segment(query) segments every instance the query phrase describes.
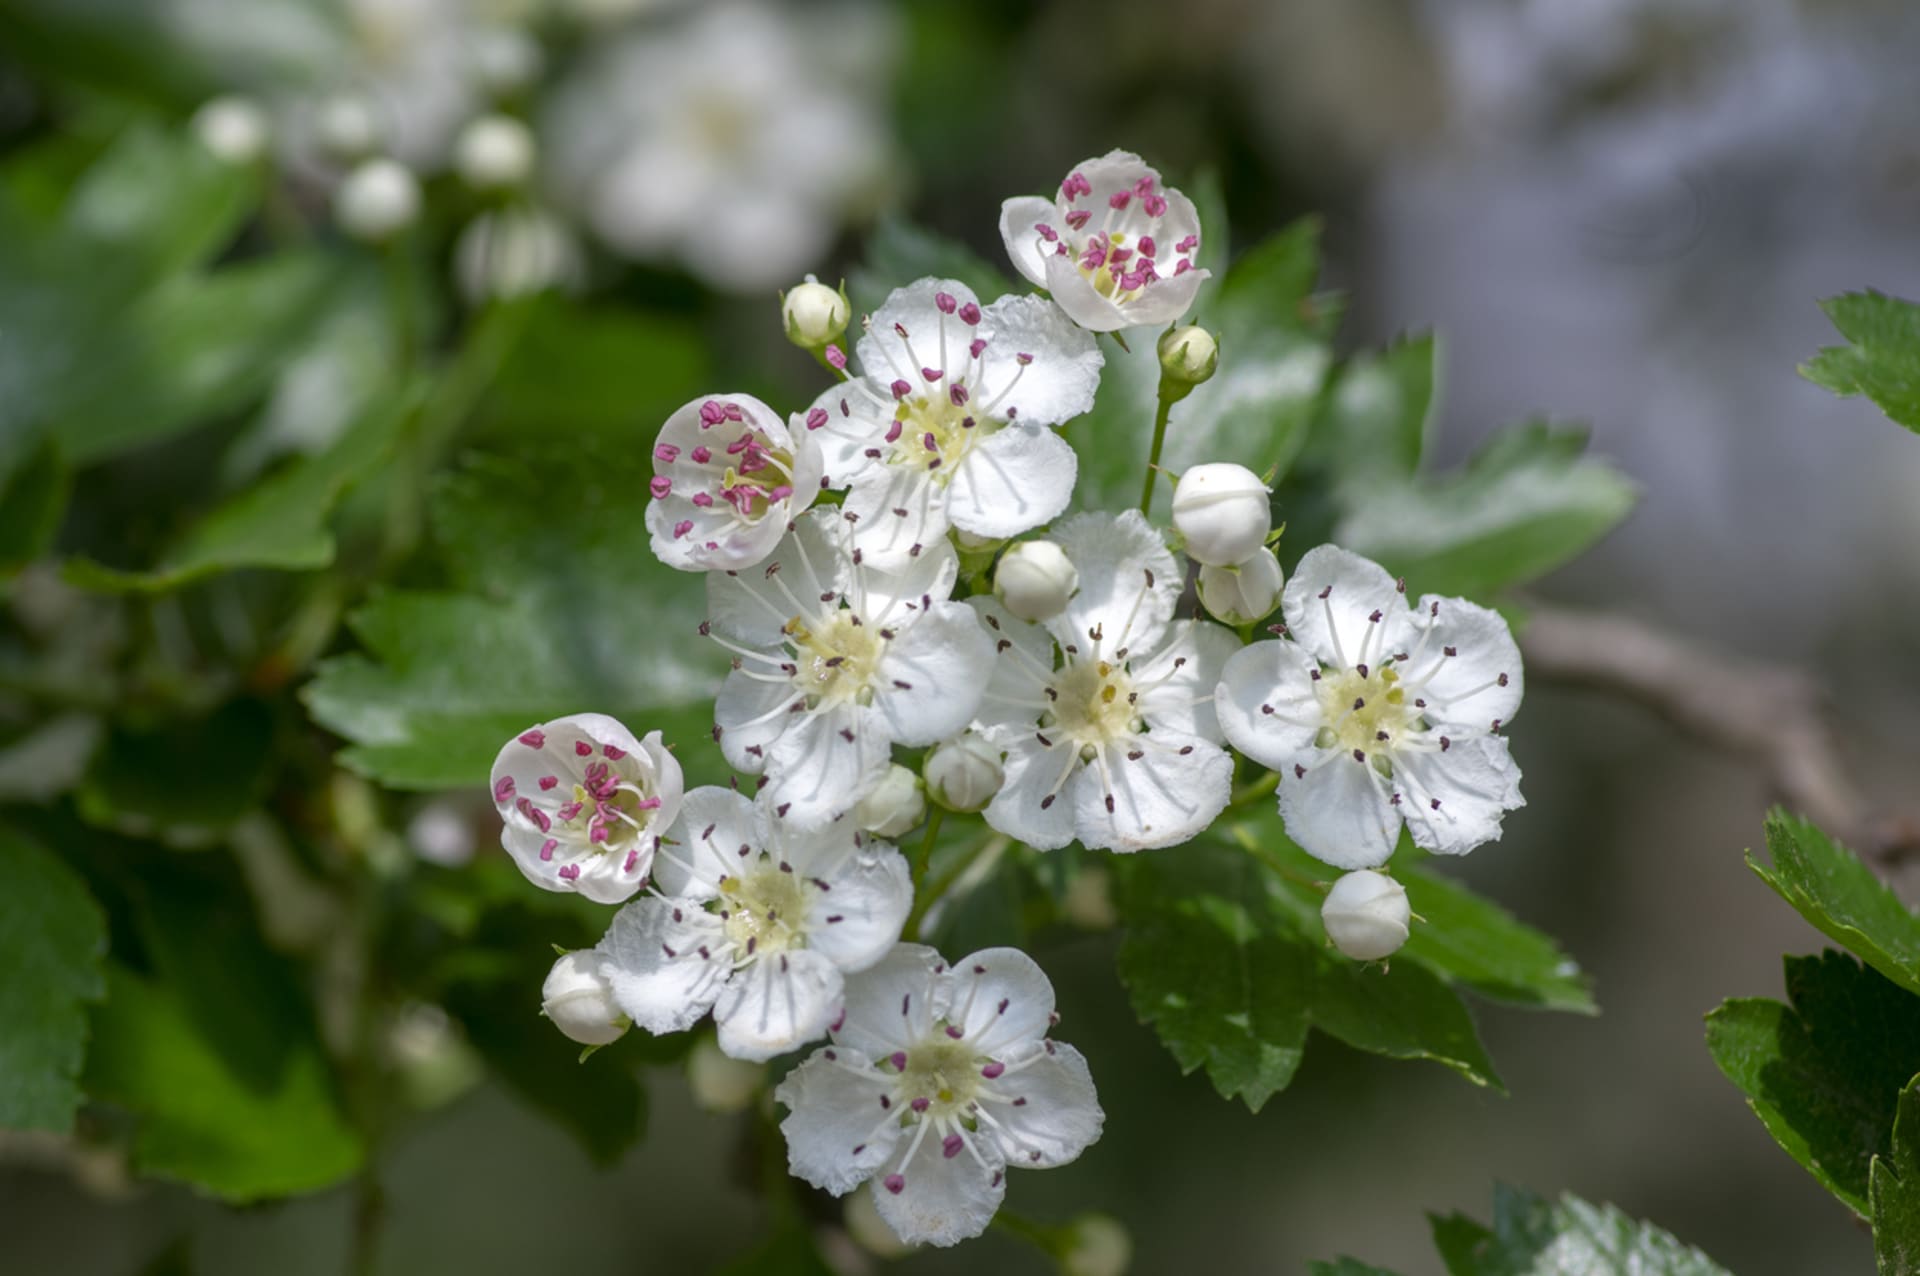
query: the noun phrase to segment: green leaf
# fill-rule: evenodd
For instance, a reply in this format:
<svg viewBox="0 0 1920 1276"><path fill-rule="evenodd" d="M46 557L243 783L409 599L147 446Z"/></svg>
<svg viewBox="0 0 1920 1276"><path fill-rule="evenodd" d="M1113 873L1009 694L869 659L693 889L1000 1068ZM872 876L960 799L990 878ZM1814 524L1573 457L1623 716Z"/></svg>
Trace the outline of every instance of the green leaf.
<svg viewBox="0 0 1920 1276"><path fill-rule="evenodd" d="M1490 1229L1462 1216L1431 1216L1434 1238L1450 1276L1597 1276L1602 1273L1631 1273L1635 1276L1729 1276L1701 1252L1653 1225L1631 1219L1609 1204L1596 1206L1566 1193L1556 1203L1504 1185L1496 1185L1494 1226Z"/></svg>
<svg viewBox="0 0 1920 1276"><path fill-rule="evenodd" d="M1812 823L1776 810L1767 820L1766 833L1772 866L1762 865L1748 852L1748 866L1811 924L1891 980L1920 995L1920 921L1849 849L1835 842Z"/></svg>
<svg viewBox="0 0 1920 1276"><path fill-rule="evenodd" d="M46 554L53 543L65 511L70 489L70 473L52 440L44 440L27 454L22 464L10 475L0 479L0 580Z"/></svg>
<svg viewBox="0 0 1920 1276"><path fill-rule="evenodd" d="M65 210L65 233L97 252L110 268L149 279L158 279L204 263L229 243L256 206L264 188L262 168L230 164L217 159L187 128L169 132L144 122L125 131L77 183Z"/></svg>
<svg viewBox="0 0 1920 1276"><path fill-rule="evenodd" d="M697 634L705 608L703 578L663 567L653 556L641 513L649 472L646 455L630 448L607 454L579 447L532 463L480 458L439 485L432 503L433 524L453 578L449 590L380 592L350 620L366 651L327 661L303 695L316 720L350 740L343 761L393 788L438 788L482 783L501 743L530 724L566 713L594 710L619 716L639 733L660 727L688 765L696 761L714 775L711 708L725 654Z"/></svg>
<svg viewBox="0 0 1920 1276"><path fill-rule="evenodd" d="M1415 473L1423 454L1437 393L1439 343L1432 333L1397 341L1381 352L1356 354L1334 373L1308 445L1309 453L1325 459L1341 482L1370 482L1382 477L1405 478Z"/></svg>
<svg viewBox="0 0 1920 1276"><path fill-rule="evenodd" d="M1872 291L1843 294L1821 304L1850 345L1824 348L1799 369L1807 379L1842 396L1866 395L1894 422L1920 433L1920 305Z"/></svg>
<svg viewBox="0 0 1920 1276"><path fill-rule="evenodd" d="M1870 1171L1870 1196L1878 1276L1915 1276L1920 1273L1920 1078L1916 1078L1900 1093L1890 1156L1874 1158Z"/></svg>
<svg viewBox="0 0 1920 1276"><path fill-rule="evenodd" d="M1348 1257L1342 1257L1334 1261L1315 1261L1309 1263L1309 1276L1398 1276L1391 1270L1370 1265Z"/></svg>
<svg viewBox="0 0 1920 1276"><path fill-rule="evenodd" d="M1786 983L1791 1006L1766 999L1730 999L1707 1016L1707 1045L1720 1069L1747 1096L1751 1107L1778 1143L1830 1191L1862 1217L1869 1216L1869 1167L1874 1157L1891 1155L1896 1103L1920 1062L1920 999L1843 953L1829 951L1818 957L1786 958Z"/></svg>
<svg viewBox="0 0 1920 1276"><path fill-rule="evenodd" d="M494 435L539 436L561 426L573 436L604 435L616 446L632 447L635 430L651 430L672 411L710 387L708 344L694 324L665 316L610 309L588 309L558 296L528 300L524 326L499 370L479 411L481 427Z"/></svg>
<svg viewBox="0 0 1920 1276"><path fill-rule="evenodd" d="M1345 510L1333 539L1352 550L1375 559L1423 593L1483 595L1537 578L1581 553L1624 518L1636 500L1636 487L1610 464L1584 454L1586 432L1537 422L1500 431L1460 471L1446 475L1356 483L1341 489Z"/></svg>
<svg viewBox="0 0 1920 1276"><path fill-rule="evenodd" d="M86 1002L97 1001L105 991L100 965L106 946L106 920L81 879L61 861L35 843L0 830L0 970L6 973L0 981L0 1128L67 1132L82 1097L77 1082L87 1047Z"/></svg>
<svg viewBox="0 0 1920 1276"><path fill-rule="evenodd" d="M833 1276L836 1270L821 1257L810 1229L800 1219L794 1218L781 1223L771 1235L720 1269L717 1276Z"/></svg>
<svg viewBox="0 0 1920 1276"><path fill-rule="evenodd" d="M91 762L75 793L76 808L90 824L132 836L155 837L177 846L208 845L260 802L266 790L273 762L273 716L260 700L236 699L199 718L170 718L151 724L117 723Z"/></svg>
<svg viewBox="0 0 1920 1276"><path fill-rule="evenodd" d="M1028 291L1025 285L1014 282L1000 265L986 261L967 246L895 217L883 218L868 236L865 258L853 271L848 290L854 309L856 327L849 332L849 342L856 335L859 316L876 311L892 291L924 277L951 278L970 287L984 306L1004 294Z"/></svg>

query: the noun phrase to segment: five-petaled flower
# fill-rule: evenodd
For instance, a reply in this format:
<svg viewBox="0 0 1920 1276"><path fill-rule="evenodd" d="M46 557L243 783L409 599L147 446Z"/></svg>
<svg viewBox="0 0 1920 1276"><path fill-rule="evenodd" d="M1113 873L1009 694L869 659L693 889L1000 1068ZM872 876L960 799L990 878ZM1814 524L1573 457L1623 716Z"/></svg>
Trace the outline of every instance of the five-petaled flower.
<svg viewBox="0 0 1920 1276"><path fill-rule="evenodd" d="M1061 309L1085 329L1098 332L1169 323L1185 314L1209 271L1196 267L1201 228L1196 210L1186 195L1162 184L1158 172L1132 153L1117 150L1079 165L1062 183L1056 198L1018 197L1005 201L999 224L1012 263L1031 282L1048 290Z"/></svg>
<svg viewBox="0 0 1920 1276"><path fill-rule="evenodd" d="M653 891L619 911L600 947L613 1000L636 1024L656 1034L684 1030L712 1009L721 1050L735 1058L764 1061L824 1035L841 1014L844 976L879 962L897 942L913 893L905 860L891 845L866 838L847 821L801 833L735 791L705 786L688 792L679 818L655 860Z"/></svg>
<svg viewBox="0 0 1920 1276"><path fill-rule="evenodd" d="M995 637L998 659L978 717L981 734L1005 751L1005 782L984 812L990 826L1035 848L1053 850L1077 838L1089 848L1129 851L1174 845L1199 835L1229 800L1232 768L1211 703L1221 669L1240 644L1233 632L1205 620L1172 620L1184 579L1172 555L1138 511L1118 515L1080 514L1051 533L1078 572L1079 588L1062 613L1041 625L1021 622L988 597L969 598Z"/></svg>
<svg viewBox="0 0 1920 1276"><path fill-rule="evenodd" d="M762 562L778 543L792 519L809 507L821 488L823 456L811 430L797 420L791 430L775 411L751 395L735 394L700 398L686 404L666 420L653 447L655 469L646 516L653 552L667 565L690 571L737 570Z"/></svg>
<svg viewBox="0 0 1920 1276"><path fill-rule="evenodd" d="M1292 640L1260 642L1229 659L1214 698L1221 725L1233 747L1279 774L1279 808L1289 835L1311 854L1342 870L1375 867L1390 859L1403 821L1418 846L1440 854L1463 854L1500 835L1503 813L1522 806L1519 771L1500 732L1520 706L1523 684L1520 653L1500 615L1463 599L1425 596L1410 610L1403 583L1361 556L1328 544L1309 551L1286 586L1281 607Z"/></svg>
<svg viewBox="0 0 1920 1276"><path fill-rule="evenodd" d="M783 1122L792 1174L838 1196L871 1179L878 1213L903 1241L946 1246L983 1233L1002 1200L1009 1167L1049 1168L1070 1162L1099 1137L1104 1118L1085 1059L1071 1046L1046 1039L1056 1017L1052 984L1031 957L1007 947L981 951L948 966L932 948L901 943L883 962L847 980L844 1016L830 1028L831 1041L789 1074L774 1096L790 1110Z"/></svg>

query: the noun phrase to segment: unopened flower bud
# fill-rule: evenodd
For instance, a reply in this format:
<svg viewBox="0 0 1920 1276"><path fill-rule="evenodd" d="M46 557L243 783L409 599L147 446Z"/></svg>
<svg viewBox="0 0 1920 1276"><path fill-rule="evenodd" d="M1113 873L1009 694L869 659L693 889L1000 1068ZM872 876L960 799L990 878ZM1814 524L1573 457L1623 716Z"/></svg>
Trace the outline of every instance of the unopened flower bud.
<svg viewBox="0 0 1920 1276"><path fill-rule="evenodd" d="M344 95L330 98L319 106L314 121L314 133L322 147L333 157L340 160L357 160L365 157L379 147L381 140L381 129L373 109L367 101L359 97Z"/></svg>
<svg viewBox="0 0 1920 1276"><path fill-rule="evenodd" d="M881 1216L875 1203L873 1190L854 1191L844 1199L843 1222L848 1233L861 1248L882 1259L896 1259L910 1253L915 1247L902 1241L893 1229Z"/></svg>
<svg viewBox="0 0 1920 1276"><path fill-rule="evenodd" d="M1263 547L1246 560L1231 567L1202 566L1198 574L1198 592L1201 603L1210 614L1225 623L1238 626L1253 623L1269 615L1279 603L1284 583L1284 576L1277 557L1271 549Z"/></svg>
<svg viewBox="0 0 1920 1276"><path fill-rule="evenodd" d="M1131 1264L1132 1246L1129 1231L1115 1217L1099 1214L1081 1215L1068 1225L1068 1238L1060 1259L1061 1271L1067 1276L1124 1276Z"/></svg>
<svg viewBox="0 0 1920 1276"><path fill-rule="evenodd" d="M355 238L375 242L390 239L413 223L420 211L421 194L417 179L405 166L391 159L379 158L365 161L348 175L334 195L334 212L343 229Z"/></svg>
<svg viewBox="0 0 1920 1276"><path fill-rule="evenodd" d="M532 85L540 76L545 59L540 44L525 31L509 26L495 26L476 32L471 39L469 49L470 66L481 87L491 95L505 95L516 93Z"/></svg>
<svg viewBox="0 0 1920 1276"><path fill-rule="evenodd" d="M1349 958L1364 961L1380 960L1399 950L1408 939L1411 909L1404 887L1392 878L1372 870L1357 870L1344 874L1331 888L1321 910L1324 926L1336 949Z"/></svg>
<svg viewBox="0 0 1920 1276"><path fill-rule="evenodd" d="M804 282L787 292L782 299L782 311L787 337L797 346L816 351L835 341L845 332L851 316L851 304L844 291L828 287L809 275Z"/></svg>
<svg viewBox="0 0 1920 1276"><path fill-rule="evenodd" d="M1079 573L1062 549L1052 541L1035 540L1018 543L1006 551L995 570L993 582L994 594L1008 611L1019 619L1036 622L1050 620L1063 612L1078 586Z"/></svg>
<svg viewBox="0 0 1920 1276"><path fill-rule="evenodd" d="M567 224L540 208L513 206L482 212L462 231L454 246L454 277L471 304L522 297L556 288L565 289L578 284L583 272L580 248Z"/></svg>
<svg viewBox="0 0 1920 1276"><path fill-rule="evenodd" d="M938 746L928 754L923 766L927 792L934 801L954 812L974 812L986 807L1005 782L1000 750L976 733L967 732Z"/></svg>
<svg viewBox="0 0 1920 1276"><path fill-rule="evenodd" d="M1202 565L1231 566L1245 561L1263 546L1271 527L1268 489L1252 471L1233 463L1210 463L1189 467L1176 484L1172 510L1173 524L1185 540L1187 554Z"/></svg>
<svg viewBox="0 0 1920 1276"><path fill-rule="evenodd" d="M240 96L221 96L208 101L193 115L192 128L201 145L219 160L232 165L252 164L265 153L271 135L271 126L265 111L255 100Z"/></svg>
<svg viewBox="0 0 1920 1276"><path fill-rule="evenodd" d="M521 185L532 175L535 158L535 143L531 131L520 120L504 115L487 115L474 120L463 129L454 145L454 167L466 184L477 190L497 190Z"/></svg>
<svg viewBox="0 0 1920 1276"><path fill-rule="evenodd" d="M1158 339L1157 353L1165 379L1191 387L1205 382L1213 376L1218 364L1219 353L1216 338L1204 328L1190 325L1170 329Z"/></svg>
<svg viewBox="0 0 1920 1276"><path fill-rule="evenodd" d="M919 777L909 768L893 763L877 788L854 807L854 819L863 830L884 838L897 838L920 824L925 817L926 803Z"/></svg>
<svg viewBox="0 0 1920 1276"><path fill-rule="evenodd" d="M614 1042L627 1031L631 1022L614 1001L609 983L604 973L600 955L592 950L579 950L562 955L555 963L544 983L542 1012L567 1037L584 1045L599 1046Z"/></svg>
<svg viewBox="0 0 1920 1276"><path fill-rule="evenodd" d="M713 1034L702 1034L688 1056L685 1069L695 1106L712 1113L730 1113L745 1110L753 1102L765 1084L765 1067L761 1064L735 1059L723 1054Z"/></svg>

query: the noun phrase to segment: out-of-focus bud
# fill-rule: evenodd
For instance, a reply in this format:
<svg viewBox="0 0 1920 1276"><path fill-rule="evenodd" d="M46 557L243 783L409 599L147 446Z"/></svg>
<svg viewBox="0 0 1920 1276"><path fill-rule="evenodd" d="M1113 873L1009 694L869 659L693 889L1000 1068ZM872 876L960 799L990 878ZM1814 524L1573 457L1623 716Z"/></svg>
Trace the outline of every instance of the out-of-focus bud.
<svg viewBox="0 0 1920 1276"><path fill-rule="evenodd" d="M592 950L578 950L563 955L554 964L542 988L542 1011L568 1039L590 1046L600 1046L616 1041L632 1024L614 1001L609 983L603 972L602 957Z"/></svg>
<svg viewBox="0 0 1920 1276"><path fill-rule="evenodd" d="M926 814L926 802L919 777L909 768L893 763L878 787L854 808L854 819L863 830L884 838L897 838L920 824Z"/></svg>
<svg viewBox="0 0 1920 1276"><path fill-rule="evenodd" d="M335 159L351 161L365 158L380 146L382 138L381 128L373 108L364 98L348 95L331 97L318 106L314 122L314 133L322 148Z"/></svg>
<svg viewBox="0 0 1920 1276"><path fill-rule="evenodd" d="M1173 500L1172 521L1184 539L1188 556L1203 565L1232 566L1245 561L1262 546L1272 526L1268 489L1252 471L1233 463L1210 463L1190 467L1178 480Z"/></svg>
<svg viewBox="0 0 1920 1276"><path fill-rule="evenodd" d="M1002 786L1004 775L1000 750L976 733L969 731L936 747L925 759L923 770L928 795L943 807L956 812L975 812L985 807Z"/></svg>
<svg viewBox="0 0 1920 1276"><path fill-rule="evenodd" d="M413 173L402 164L387 158L377 158L363 162L347 176L334 194L334 212L341 226L349 235L372 243L389 240L412 224L419 215L421 203L420 187Z"/></svg>
<svg viewBox="0 0 1920 1276"><path fill-rule="evenodd" d="M1102 1214L1086 1214L1068 1224L1066 1244L1060 1256L1061 1271L1067 1276L1123 1276L1130 1266L1132 1251L1130 1232L1116 1219Z"/></svg>
<svg viewBox="0 0 1920 1276"><path fill-rule="evenodd" d="M474 305L489 300L508 300L556 288L565 289L578 284L583 272L580 248L571 231L557 216L537 208L507 207L482 213L461 232L454 249L454 275L464 296Z"/></svg>
<svg viewBox="0 0 1920 1276"><path fill-rule="evenodd" d="M1190 388L1205 382L1213 376L1218 364L1219 352L1216 338L1204 328L1189 325L1170 329L1158 339L1157 352L1164 379Z"/></svg>
<svg viewBox="0 0 1920 1276"><path fill-rule="evenodd" d="M254 100L240 96L222 96L210 100L201 106L192 118L192 128L201 145L216 158L228 164L243 165L254 163L265 154L271 135L271 125L265 110Z"/></svg>
<svg viewBox="0 0 1920 1276"><path fill-rule="evenodd" d="M751 1105L766 1083L764 1065L735 1059L722 1053L713 1034L702 1034L688 1055L686 1072L694 1103L705 1111L724 1114L742 1111Z"/></svg>
<svg viewBox="0 0 1920 1276"><path fill-rule="evenodd" d="M514 94L532 85L539 77L543 68L544 56L538 41L522 29L510 26L494 26L475 33L469 45L469 60L476 79L486 93L497 96Z"/></svg>
<svg viewBox="0 0 1920 1276"><path fill-rule="evenodd" d="M1198 574L1198 592L1201 603L1210 614L1225 623L1237 626L1253 623L1271 614L1279 602L1284 584L1284 576L1277 557L1271 549L1263 547L1246 560L1231 567L1202 566Z"/></svg>
<svg viewBox="0 0 1920 1276"><path fill-rule="evenodd" d="M455 169L466 184L476 190L487 191L516 187L525 183L532 174L535 160L535 141L529 128L518 119L503 115L487 115L474 120L463 129L456 140L453 157Z"/></svg>
<svg viewBox="0 0 1920 1276"><path fill-rule="evenodd" d="M808 275L805 281L783 295L782 310L787 336L796 346L812 351L821 351L845 332L851 316L851 304L843 289L836 290L818 282L814 276Z"/></svg>
<svg viewBox="0 0 1920 1276"><path fill-rule="evenodd" d="M1070 923L1083 929L1095 931L1110 929L1118 924L1119 918L1112 896L1111 874L1104 867L1092 864L1081 867L1070 880L1062 898L1061 915Z"/></svg>
<svg viewBox="0 0 1920 1276"><path fill-rule="evenodd" d="M1078 586L1079 573L1062 549L1053 541L1034 540L1017 543L1003 554L995 570L993 584L994 594L1008 611L1019 619L1038 622L1052 619L1063 612Z"/></svg>
<svg viewBox="0 0 1920 1276"><path fill-rule="evenodd" d="M1384 959L1400 949L1408 939L1411 909L1404 887L1390 877L1372 870L1356 870L1343 875L1331 888L1321 910L1324 926L1336 949L1349 958L1361 961Z"/></svg>
<svg viewBox="0 0 1920 1276"><path fill-rule="evenodd" d="M461 867L471 861L477 849L475 826L459 802L444 798L428 802L413 817L406 828L406 840L422 860L445 867Z"/></svg>
<svg viewBox="0 0 1920 1276"><path fill-rule="evenodd" d="M882 1259L895 1259L910 1253L914 1247L902 1241L880 1215L874 1201L873 1190L869 1189L852 1192L845 1200L843 1221L847 1231L862 1248Z"/></svg>

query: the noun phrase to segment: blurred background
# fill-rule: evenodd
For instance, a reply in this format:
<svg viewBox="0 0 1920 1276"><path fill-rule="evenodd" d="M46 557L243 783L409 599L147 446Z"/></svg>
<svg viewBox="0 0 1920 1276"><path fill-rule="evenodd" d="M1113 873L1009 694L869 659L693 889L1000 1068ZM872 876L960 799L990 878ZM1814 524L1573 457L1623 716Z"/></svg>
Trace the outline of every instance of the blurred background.
<svg viewBox="0 0 1920 1276"><path fill-rule="evenodd" d="M1741 654L1804 665L1826 682L1848 760L1864 789L1889 805L1919 804L1920 710L1920 445L1863 403L1838 401L1794 373L1832 334L1815 301L1851 288L1920 295L1920 11L1902 0L1114 0L1104 4L791 4L637 0L0 0L0 156L88 157L134 118L191 122L208 147L245 154L267 129L282 202L265 219L377 239L395 192L352 187L363 153L385 149L417 175L449 248L428 263L465 302L561 286L587 306L628 308L633 358L664 407L734 376L810 395L811 365L781 337L775 293L809 271L838 280L876 219L896 210L1001 260L995 217L1005 195L1049 189L1077 160L1123 146L1178 176L1217 169L1240 247L1304 213L1325 217L1326 284L1350 295L1343 348L1436 328L1443 344L1437 459L1455 462L1497 425L1537 414L1591 423L1595 445L1643 486L1638 511L1597 550L1537 589L1541 598L1608 607ZM1131 1012L1111 969L1115 935L1054 929L1035 945L1110 1113L1105 1138L1072 1168L1015 1178L1009 1207L1043 1219L1105 1209L1134 1231L1137 1271L1289 1272L1344 1252L1412 1274L1437 1272L1423 1211L1487 1214L1493 1181L1607 1200L1669 1229L1738 1273L1868 1271L1868 1235L1778 1150L1704 1051L1701 1015L1729 995L1780 995L1780 955L1822 946L1741 864L1772 794L1748 764L1696 748L1629 706L1538 684L1514 739L1530 803L1460 874L1563 943L1597 979L1598 1019L1475 1008L1511 1097L1479 1091L1438 1067L1388 1063L1317 1037L1297 1082L1254 1117L1178 1068ZM759 1224L739 1119L696 1111L675 1068L654 1068L647 1138L607 1169L490 1083L408 1124L388 1151L385 1272L705 1271L743 1250ZM233 1210L30 1138L0 1142L0 1267L30 1273L336 1273L346 1260L346 1193ZM61 535L105 563L141 560L143 491L187 492L335 442L393 334L348 320L271 367L271 401L238 442L191 437L82 473L80 490L131 513ZM414 805L413 852L460 863L486 831L465 807ZM15 586L11 662L65 610L98 605L31 573ZM902 1271L1046 1270L1036 1253L996 1234L951 1253L916 1255ZM594 406L582 435L646 441L651 401ZM53 763L0 753L7 800L28 802ZM528 431L541 403L483 404L481 439ZM526 128L475 142L471 122L498 109ZM122 653L154 636L85 629ZM565 333L544 351L563 396ZM477 199L490 173L521 195Z"/></svg>

